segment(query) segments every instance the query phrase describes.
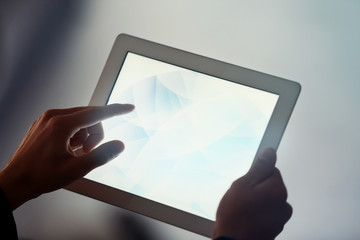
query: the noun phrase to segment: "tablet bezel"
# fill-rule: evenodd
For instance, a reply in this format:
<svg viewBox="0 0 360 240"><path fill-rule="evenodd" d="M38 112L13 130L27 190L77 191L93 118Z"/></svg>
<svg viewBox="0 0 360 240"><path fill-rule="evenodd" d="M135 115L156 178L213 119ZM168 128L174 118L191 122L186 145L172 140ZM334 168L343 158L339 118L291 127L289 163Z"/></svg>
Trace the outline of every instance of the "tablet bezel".
<svg viewBox="0 0 360 240"><path fill-rule="evenodd" d="M298 83L241 67L163 45L136 37L124 34L120 34L116 39L90 102L89 105L105 105L114 85L122 66L128 52L130 52L188 69L268 92L276 94L279 96L278 100L259 147L256 156L266 148L271 147L277 149L298 97L301 87ZM211 237L212 230L214 225L213 221L180 210L106 185L101 184L85 178L82 178L66 187L66 189L152 218L153 218L167 223L199 234L204 236Z"/></svg>

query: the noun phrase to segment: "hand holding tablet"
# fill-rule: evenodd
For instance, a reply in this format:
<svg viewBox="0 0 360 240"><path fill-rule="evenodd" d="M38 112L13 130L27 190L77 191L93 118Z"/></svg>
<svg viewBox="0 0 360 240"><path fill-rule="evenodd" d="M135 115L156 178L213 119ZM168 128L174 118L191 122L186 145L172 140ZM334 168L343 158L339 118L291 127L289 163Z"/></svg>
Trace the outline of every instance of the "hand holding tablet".
<svg viewBox="0 0 360 240"><path fill-rule="evenodd" d="M234 182L223 197L218 208L216 222L213 234L213 238L220 236L226 236L244 240L257 240L274 239L282 230L284 225L290 218L292 214L292 207L286 202L287 198L287 192L279 171L275 166L276 160L276 154L274 149L266 149L253 163L248 173Z"/></svg>

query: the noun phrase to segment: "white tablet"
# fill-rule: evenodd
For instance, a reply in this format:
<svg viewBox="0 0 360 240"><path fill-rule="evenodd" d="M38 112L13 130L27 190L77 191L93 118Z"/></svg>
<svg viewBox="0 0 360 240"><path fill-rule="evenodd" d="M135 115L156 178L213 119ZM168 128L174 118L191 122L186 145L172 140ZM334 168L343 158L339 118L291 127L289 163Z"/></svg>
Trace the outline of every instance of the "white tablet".
<svg viewBox="0 0 360 240"><path fill-rule="evenodd" d="M277 148L297 99L300 91L300 85L294 82L201 56L124 34L117 37L89 105L102 105L116 103L130 103L135 105L135 110L131 113L104 121L105 140L120 139L125 143L125 151L112 161L90 173L84 178L67 187L70 190L171 224L205 236L211 236L217 208L220 200L233 181L246 173L257 154L267 147Z"/></svg>

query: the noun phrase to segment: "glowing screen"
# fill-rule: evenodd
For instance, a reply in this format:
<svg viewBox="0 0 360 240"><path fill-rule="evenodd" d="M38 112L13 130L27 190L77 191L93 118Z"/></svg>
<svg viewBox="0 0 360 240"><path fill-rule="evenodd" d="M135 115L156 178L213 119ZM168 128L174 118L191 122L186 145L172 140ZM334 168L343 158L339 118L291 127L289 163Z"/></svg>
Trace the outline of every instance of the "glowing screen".
<svg viewBox="0 0 360 240"><path fill-rule="evenodd" d="M104 121L105 141L119 139L125 143L125 151L112 161L88 174L87 178L122 190L215 221L216 210L220 200L233 181L247 172L256 153L277 101L278 95L207 75L129 52L126 57L107 103L130 103L135 105L135 110L131 113Z"/></svg>

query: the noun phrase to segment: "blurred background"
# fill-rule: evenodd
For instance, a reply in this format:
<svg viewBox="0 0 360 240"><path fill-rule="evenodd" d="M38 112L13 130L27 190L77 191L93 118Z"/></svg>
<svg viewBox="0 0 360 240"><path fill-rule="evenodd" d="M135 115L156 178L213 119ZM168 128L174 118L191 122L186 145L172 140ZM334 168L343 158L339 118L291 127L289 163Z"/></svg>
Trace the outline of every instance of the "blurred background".
<svg viewBox="0 0 360 240"><path fill-rule="evenodd" d="M302 91L279 148L277 166L281 171L289 192L289 201L294 209L293 216L277 239L289 240L316 239L358 239L360 235L360 157L358 153L360 134L360 93L360 2L355 0L255 1L227 0L151 0L94 1L78 0L38 0L18 1L2 0L0 7L0 165L4 166L20 143L28 128L46 109L68 107L88 104L116 36L120 33L125 33L298 82L302 85ZM60 190L42 196L25 204L14 212L20 239L140 239L203 240L207 238L186 231L65 190ZM131 237L131 232L137 232L137 237Z"/></svg>

